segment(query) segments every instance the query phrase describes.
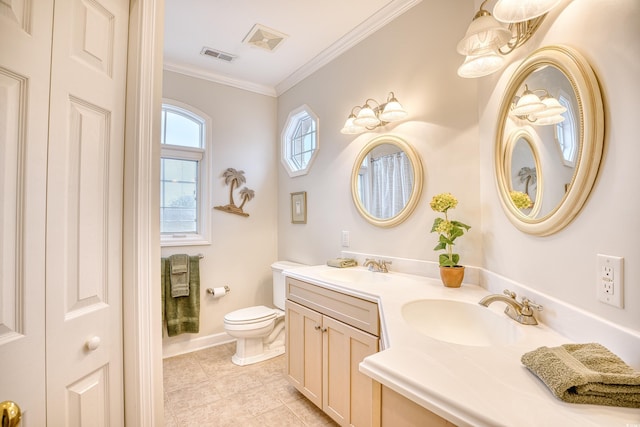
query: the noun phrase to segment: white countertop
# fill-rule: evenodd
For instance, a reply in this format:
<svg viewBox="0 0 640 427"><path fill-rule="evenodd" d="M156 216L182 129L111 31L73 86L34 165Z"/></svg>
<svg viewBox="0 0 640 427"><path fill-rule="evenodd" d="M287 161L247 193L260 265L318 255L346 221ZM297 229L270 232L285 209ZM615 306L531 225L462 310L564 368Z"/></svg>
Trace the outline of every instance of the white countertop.
<svg viewBox="0 0 640 427"><path fill-rule="evenodd" d="M402 305L420 299L447 299L476 303L490 292L478 286L463 284L461 288L446 288L437 280L421 276L398 273L371 273L371 280L343 281L339 279L341 269L321 265L295 268L285 271L285 275L379 303L382 328L382 350L364 360L360 365L360 371L413 401L459 426L549 426L640 427L640 410L636 409L566 403L555 398L543 383L519 362L522 354L542 346L552 347L572 342L544 325L526 326L513 321L522 335L516 343L503 346L479 347L454 344L434 339L413 329L402 317ZM496 302L486 308L502 315L505 303Z"/></svg>

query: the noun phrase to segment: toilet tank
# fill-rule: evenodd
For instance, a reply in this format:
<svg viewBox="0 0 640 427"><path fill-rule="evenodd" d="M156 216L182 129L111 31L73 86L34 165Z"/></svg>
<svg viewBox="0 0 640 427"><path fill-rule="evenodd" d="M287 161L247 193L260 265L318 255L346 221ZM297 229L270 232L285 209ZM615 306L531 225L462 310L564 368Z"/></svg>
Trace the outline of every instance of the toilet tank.
<svg viewBox="0 0 640 427"><path fill-rule="evenodd" d="M285 277L282 273L283 270L298 267L305 266L302 264L290 261L277 261L271 264L273 280L272 278L273 288L273 302L274 306L284 311L285 306L286 290Z"/></svg>

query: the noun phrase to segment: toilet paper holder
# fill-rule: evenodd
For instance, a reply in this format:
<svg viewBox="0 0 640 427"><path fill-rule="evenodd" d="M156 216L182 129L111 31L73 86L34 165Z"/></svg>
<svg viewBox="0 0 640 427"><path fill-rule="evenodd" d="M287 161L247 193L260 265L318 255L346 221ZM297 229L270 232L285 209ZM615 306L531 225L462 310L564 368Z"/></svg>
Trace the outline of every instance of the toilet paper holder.
<svg viewBox="0 0 640 427"><path fill-rule="evenodd" d="M220 296L225 295L230 292L230 288L227 284L223 287L219 288L207 288L206 292L211 295L215 297L219 297Z"/></svg>

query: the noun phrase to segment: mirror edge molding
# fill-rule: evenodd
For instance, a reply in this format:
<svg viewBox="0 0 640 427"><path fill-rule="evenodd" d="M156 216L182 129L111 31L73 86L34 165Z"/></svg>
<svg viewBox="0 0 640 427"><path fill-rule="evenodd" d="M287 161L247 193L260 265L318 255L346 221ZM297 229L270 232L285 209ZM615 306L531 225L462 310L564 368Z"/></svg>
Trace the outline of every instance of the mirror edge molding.
<svg viewBox="0 0 640 427"><path fill-rule="evenodd" d="M423 185L423 168L421 160L416 150L407 142L402 138L392 135L381 135L367 142L361 150L355 160L351 175L351 189L352 199L357 210L364 219L371 224L379 227L388 228L396 226L405 221L416 208L421 197ZM358 174L360 170L360 166L369 152L378 146L385 144L393 144L399 146L406 154L411 162L414 174L414 186L409 200L404 208L395 216L387 219L383 219L372 216L365 210L359 200L358 181Z"/></svg>
<svg viewBox="0 0 640 427"><path fill-rule="evenodd" d="M531 53L517 68L507 84L498 115L494 157L497 187L501 204L508 218L519 230L532 235L545 236L558 232L569 224L581 210L589 196L597 177L604 148L604 104L599 84L594 71L588 62L576 49L563 45L553 45L540 48ZM569 189L557 207L544 217L523 219L524 215L514 215L505 185L504 157L505 147L505 124L512 99L529 74L537 68L549 65L559 68L569 81L579 102L580 120L580 148L575 171Z"/></svg>
<svg viewBox="0 0 640 427"><path fill-rule="evenodd" d="M512 132L508 137L505 148L503 161L506 164L505 171L509 171L509 174L505 173L504 178L510 181L512 172L511 167L511 162L514 149L517 143L521 138L525 140L529 147L533 156L536 170L541 171L540 160L540 156L533 137L527 128L521 128ZM531 212L527 215L523 214L510 200L505 208L522 221L527 222L538 213L541 207L540 199L542 200L544 184L544 178L541 174L537 176L536 195L534 205ZM508 187L503 190L509 192Z"/></svg>

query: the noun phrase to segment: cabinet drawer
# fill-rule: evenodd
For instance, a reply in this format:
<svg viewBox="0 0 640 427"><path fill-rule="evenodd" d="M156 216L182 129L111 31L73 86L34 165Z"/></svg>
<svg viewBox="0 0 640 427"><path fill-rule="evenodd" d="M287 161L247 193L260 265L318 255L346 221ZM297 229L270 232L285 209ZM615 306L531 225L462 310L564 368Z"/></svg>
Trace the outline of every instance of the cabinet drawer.
<svg viewBox="0 0 640 427"><path fill-rule="evenodd" d="M379 324L378 307L376 303L358 298L292 278L287 278L286 294L288 299L352 326L376 336L380 336L379 329Z"/></svg>

